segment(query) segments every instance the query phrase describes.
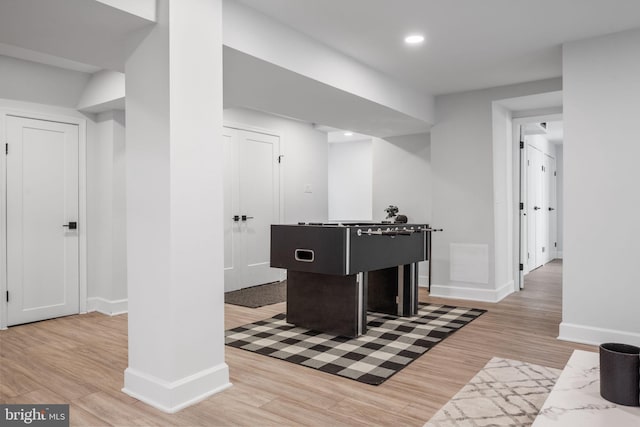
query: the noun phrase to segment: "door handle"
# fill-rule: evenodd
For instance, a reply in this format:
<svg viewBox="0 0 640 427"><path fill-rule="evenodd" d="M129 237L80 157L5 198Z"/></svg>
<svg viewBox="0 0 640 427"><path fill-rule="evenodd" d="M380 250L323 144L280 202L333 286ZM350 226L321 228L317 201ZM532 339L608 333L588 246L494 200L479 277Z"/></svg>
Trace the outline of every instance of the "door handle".
<svg viewBox="0 0 640 427"><path fill-rule="evenodd" d="M252 216L242 215L242 221L246 221L248 219L253 219L254 217Z"/></svg>
<svg viewBox="0 0 640 427"><path fill-rule="evenodd" d="M536 206L534 206L534 210L537 210L542 209L540 207Z"/></svg>
<svg viewBox="0 0 640 427"><path fill-rule="evenodd" d="M238 222L240 220L240 216L238 215L234 215L232 218L232 219L234 222Z"/></svg>
<svg viewBox="0 0 640 427"><path fill-rule="evenodd" d="M555 208L549 207L548 210L551 211L555 210Z"/></svg>
<svg viewBox="0 0 640 427"><path fill-rule="evenodd" d="M67 224L63 225L63 227L67 227L69 230L73 230L77 229L77 222L70 222Z"/></svg>

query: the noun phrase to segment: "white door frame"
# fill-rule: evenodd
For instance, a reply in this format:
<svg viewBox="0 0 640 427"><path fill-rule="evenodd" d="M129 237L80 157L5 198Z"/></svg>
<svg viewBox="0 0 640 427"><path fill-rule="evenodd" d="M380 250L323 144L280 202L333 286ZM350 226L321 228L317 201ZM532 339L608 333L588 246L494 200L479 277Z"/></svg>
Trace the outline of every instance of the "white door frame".
<svg viewBox="0 0 640 427"><path fill-rule="evenodd" d="M284 147L282 135L278 132L273 130L235 122L223 121L223 127L234 128L232 129L242 130L264 134L276 137L279 139L278 150L279 148L279 164L282 166L282 161L285 156L283 148ZM284 190L284 170L283 166L278 168L279 202L279 213L278 222L283 223L284 214L285 198L283 188ZM280 274L280 281L285 280L286 278L286 271L282 270Z"/></svg>
<svg viewBox="0 0 640 427"><path fill-rule="evenodd" d="M0 142L4 151L6 132L6 116L12 116L77 125L79 134L78 149L79 161L78 165L79 203L78 209L79 215L79 261L79 313L86 313L87 309L87 235L86 200L86 120L79 117L45 113L32 110L23 110L15 109L0 99ZM7 159L3 152L0 158L0 271L5 273L0 275L0 330L7 328L8 320L8 305L5 297L7 290L7 242L6 215L7 211L6 200L7 192L6 163Z"/></svg>
<svg viewBox="0 0 640 427"><path fill-rule="evenodd" d="M513 175L512 177L513 183L521 183L521 173L520 142L521 138L520 131L521 127L527 124L554 121L563 121L563 116L561 112L556 114L551 114L518 118L512 119L513 137ZM525 231L522 229L520 207L520 201L525 202L522 198L520 185L513 185L513 225L514 229L513 236L513 254L521 254L521 241L520 234ZM518 255L513 257L514 265L514 289L517 293L523 285L523 275L518 266L523 262ZM526 145L524 150L526 151Z"/></svg>

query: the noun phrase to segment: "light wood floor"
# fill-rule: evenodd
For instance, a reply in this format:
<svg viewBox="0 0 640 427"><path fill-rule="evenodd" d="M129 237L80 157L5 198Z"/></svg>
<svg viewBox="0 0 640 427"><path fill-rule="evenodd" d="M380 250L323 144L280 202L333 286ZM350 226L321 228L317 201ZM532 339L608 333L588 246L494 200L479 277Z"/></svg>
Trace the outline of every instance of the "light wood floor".
<svg viewBox="0 0 640 427"><path fill-rule="evenodd" d="M431 298L421 289L421 301L452 304L483 308L489 311L448 338L380 386L370 386L282 361L233 348L225 348L233 387L175 415L164 414L122 393L123 372L127 366L127 316L108 317L95 313L63 318L15 327L0 332L0 403L71 403L71 425L96 426L110 425L131 426L153 425L164 426L214 426L319 425L323 426L362 425L421 426L494 356L515 359L562 369L574 348L596 351L594 347L577 345L556 340L561 316L561 262L555 261L527 275L525 291L514 294L497 304ZM269 317L284 310L284 303L258 309L226 306L226 328Z"/></svg>

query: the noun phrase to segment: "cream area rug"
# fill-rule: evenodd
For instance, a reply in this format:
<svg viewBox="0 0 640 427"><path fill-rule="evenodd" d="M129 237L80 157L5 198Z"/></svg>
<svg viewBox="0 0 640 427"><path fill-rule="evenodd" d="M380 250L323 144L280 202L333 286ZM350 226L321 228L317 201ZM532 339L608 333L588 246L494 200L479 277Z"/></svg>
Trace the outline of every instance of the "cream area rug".
<svg viewBox="0 0 640 427"><path fill-rule="evenodd" d="M477 374L443 407L426 423L426 427L530 426L533 422L560 374L560 370L508 359L492 358L482 370Z"/></svg>

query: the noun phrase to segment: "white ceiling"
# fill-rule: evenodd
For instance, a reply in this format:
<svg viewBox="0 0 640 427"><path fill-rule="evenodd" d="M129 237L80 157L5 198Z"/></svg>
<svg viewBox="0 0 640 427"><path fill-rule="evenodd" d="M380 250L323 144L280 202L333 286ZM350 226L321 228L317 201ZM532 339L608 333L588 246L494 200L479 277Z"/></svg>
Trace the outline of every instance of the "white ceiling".
<svg viewBox="0 0 640 427"><path fill-rule="evenodd" d="M450 93L557 77L561 75L561 45L566 42L640 27L640 1L635 0L322 0L233 0L239 1L368 65L388 74L425 93L436 94ZM403 37L410 32L423 32L427 42L421 47L404 46Z"/></svg>
<svg viewBox="0 0 640 427"><path fill-rule="evenodd" d="M371 136L354 132L343 130L335 130L327 133L327 139L329 143L341 143L352 142L367 141L371 141Z"/></svg>
<svg viewBox="0 0 640 427"><path fill-rule="evenodd" d="M144 29L149 29L153 22L140 16L109 6L105 3L122 3L114 0L91 1L87 0L0 0L0 53L25 59L80 71L91 72L102 68L122 71L128 52L128 44L135 34L139 39L145 35ZM141 6L148 5L149 1L139 2Z"/></svg>

